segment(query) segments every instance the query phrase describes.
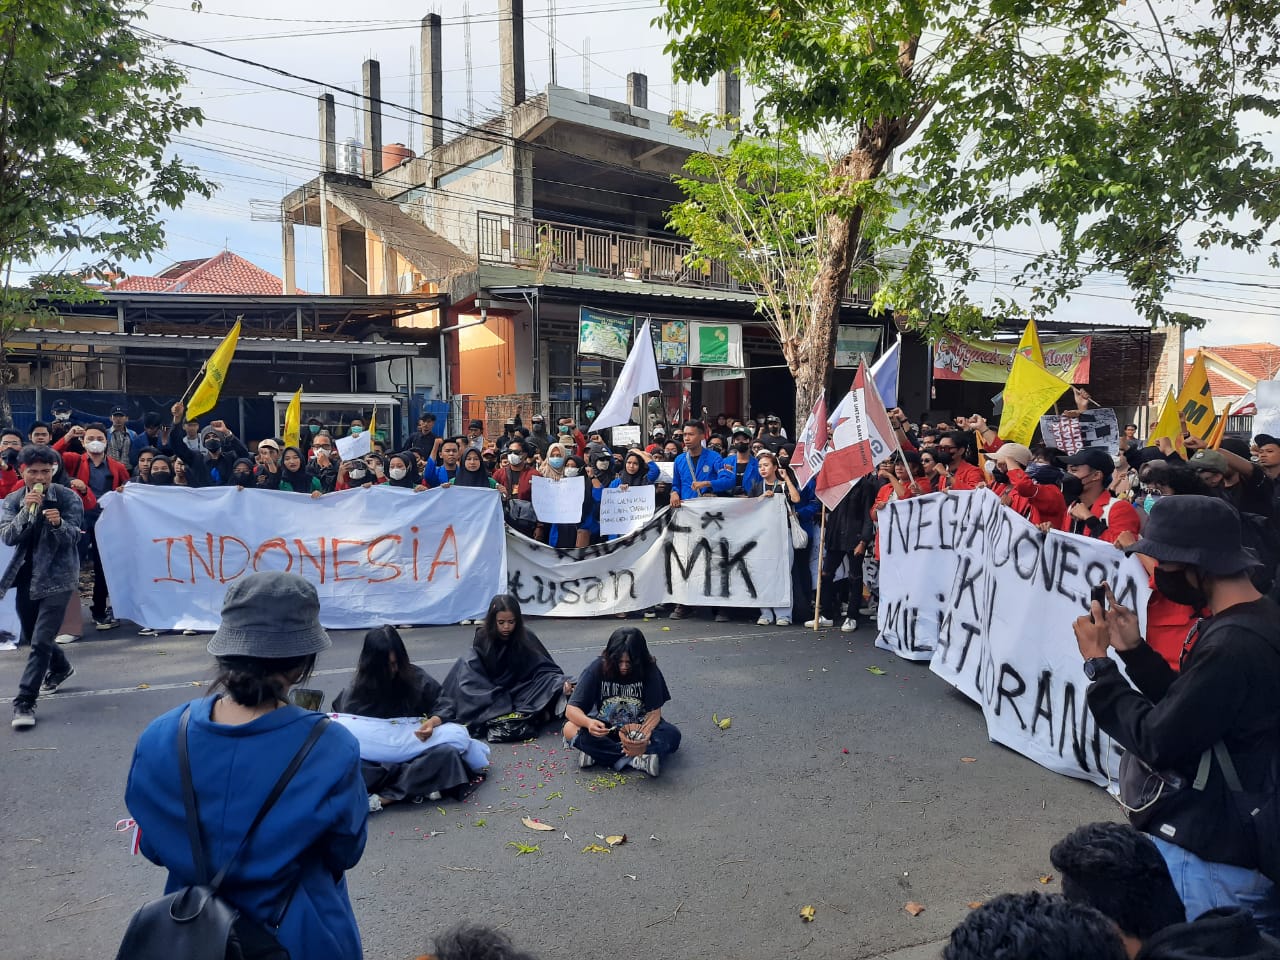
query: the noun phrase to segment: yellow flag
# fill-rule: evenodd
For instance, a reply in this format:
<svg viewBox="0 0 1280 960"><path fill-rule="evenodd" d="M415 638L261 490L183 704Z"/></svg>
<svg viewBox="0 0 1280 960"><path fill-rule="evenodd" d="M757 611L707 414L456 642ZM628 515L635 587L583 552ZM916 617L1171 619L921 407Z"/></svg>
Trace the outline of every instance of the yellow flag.
<svg viewBox="0 0 1280 960"><path fill-rule="evenodd" d="M1003 407L1000 419L999 434L1004 440L1025 445L1030 444L1041 417L1068 388L1062 380L1019 352L1015 352L1010 374L1003 393Z"/></svg>
<svg viewBox="0 0 1280 960"><path fill-rule="evenodd" d="M215 408L229 367L233 358L241 328L241 322L238 318L236 323L220 345L216 349L206 364L204 376L191 398L186 410L187 419L195 419Z"/></svg>
<svg viewBox="0 0 1280 960"><path fill-rule="evenodd" d="M1177 407L1185 424L1186 431L1202 440L1206 440L1213 430L1216 420L1214 403L1205 366L1203 351L1197 351L1196 357L1177 398Z"/></svg>
<svg viewBox="0 0 1280 960"><path fill-rule="evenodd" d="M376 407L374 407L371 412L369 423L367 429L372 439L376 439Z"/></svg>
<svg viewBox="0 0 1280 960"><path fill-rule="evenodd" d="M1045 367L1043 350L1038 333L1038 327L1032 318L1026 326L1016 349L1017 354L1027 351L1026 355L1040 367Z"/></svg>
<svg viewBox="0 0 1280 960"><path fill-rule="evenodd" d="M1151 431L1147 446L1156 446L1159 439L1169 439L1180 456L1186 459L1186 449L1182 441L1183 430L1179 417L1179 407L1174 395L1172 387L1170 387L1161 408L1158 420Z"/></svg>
<svg viewBox="0 0 1280 960"><path fill-rule="evenodd" d="M1222 413L1217 416L1214 427L1206 441L1208 447L1212 449L1219 449L1224 438L1228 415L1231 405L1229 401L1224 406Z"/></svg>
<svg viewBox="0 0 1280 960"><path fill-rule="evenodd" d="M284 418L283 439L285 447L293 446L297 447L300 442L301 408L302 387L300 386L287 407Z"/></svg>

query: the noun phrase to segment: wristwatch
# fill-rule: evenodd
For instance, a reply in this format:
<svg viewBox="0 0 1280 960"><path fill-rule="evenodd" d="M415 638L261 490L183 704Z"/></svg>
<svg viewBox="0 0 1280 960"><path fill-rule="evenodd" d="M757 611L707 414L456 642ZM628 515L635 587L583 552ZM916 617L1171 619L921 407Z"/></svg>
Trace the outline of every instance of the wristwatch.
<svg viewBox="0 0 1280 960"><path fill-rule="evenodd" d="M1088 680L1094 681L1100 678L1105 670L1109 668L1115 669L1115 663L1109 657L1096 657L1085 660L1083 665L1084 673Z"/></svg>

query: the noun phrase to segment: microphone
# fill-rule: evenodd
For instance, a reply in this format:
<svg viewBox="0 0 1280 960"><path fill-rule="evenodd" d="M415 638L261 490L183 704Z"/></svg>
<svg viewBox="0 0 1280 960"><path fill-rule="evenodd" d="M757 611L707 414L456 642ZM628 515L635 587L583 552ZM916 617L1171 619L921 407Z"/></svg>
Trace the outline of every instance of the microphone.
<svg viewBox="0 0 1280 960"><path fill-rule="evenodd" d="M39 494L43 495L46 487L41 482L34 485L32 489ZM29 506L29 515L32 519L36 516L37 510L39 505L34 503Z"/></svg>

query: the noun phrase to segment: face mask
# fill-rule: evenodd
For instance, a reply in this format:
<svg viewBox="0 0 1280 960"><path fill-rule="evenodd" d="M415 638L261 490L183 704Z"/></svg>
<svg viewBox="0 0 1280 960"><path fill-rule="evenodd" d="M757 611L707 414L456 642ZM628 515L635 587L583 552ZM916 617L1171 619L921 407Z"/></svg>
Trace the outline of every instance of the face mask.
<svg viewBox="0 0 1280 960"><path fill-rule="evenodd" d="M96 440L86 442L85 446L87 451L92 454L98 454L103 453L106 449L106 444L104 441Z"/></svg>
<svg viewBox="0 0 1280 960"><path fill-rule="evenodd" d="M542 435L546 433L545 423L535 422L532 427L533 433L535 434Z"/></svg>
<svg viewBox="0 0 1280 960"><path fill-rule="evenodd" d="M359 480L363 479L366 475L367 471L362 467L360 468L354 468L348 471L348 474L352 479Z"/></svg>
<svg viewBox="0 0 1280 960"><path fill-rule="evenodd" d="M596 460L595 463L596 469L600 471L607 471L611 465L611 461L606 459Z"/></svg>
<svg viewBox="0 0 1280 960"><path fill-rule="evenodd" d="M19 455L19 451L12 449L6 449L0 454L0 458L6 466L11 468L16 465Z"/></svg>
<svg viewBox="0 0 1280 960"><path fill-rule="evenodd" d="M394 480L401 480L405 478L408 472L406 468L398 467L394 467L389 470L390 477Z"/></svg>
<svg viewBox="0 0 1280 960"><path fill-rule="evenodd" d="M208 452L215 455L219 453L221 449L221 441L215 438L211 438L205 441L204 446Z"/></svg>
<svg viewBox="0 0 1280 960"><path fill-rule="evenodd" d="M559 433L563 435L568 435L570 432L570 428L566 425L561 425L558 429Z"/></svg>
<svg viewBox="0 0 1280 960"><path fill-rule="evenodd" d="M1031 463L1025 470L1029 478L1038 483L1056 485L1062 481L1064 475L1060 469L1048 464Z"/></svg>
<svg viewBox="0 0 1280 960"><path fill-rule="evenodd" d="M588 409L585 414L587 419L590 420L594 419L596 413L594 410Z"/></svg>
<svg viewBox="0 0 1280 960"><path fill-rule="evenodd" d="M172 484L172 475L166 472L153 470L149 475L150 484L159 485L168 485Z"/></svg>
<svg viewBox="0 0 1280 960"><path fill-rule="evenodd" d="M522 463L524 458L523 455L516 453L509 453L507 459L509 464L514 467L518 466Z"/></svg>
<svg viewBox="0 0 1280 960"><path fill-rule="evenodd" d="M990 473L994 481L998 483L1005 484L1009 482L1008 474L1002 469L998 467L992 466Z"/></svg>
<svg viewBox="0 0 1280 960"><path fill-rule="evenodd" d="M564 457L549 457L548 462L549 466L554 469L560 469L564 467L565 459Z"/></svg>
<svg viewBox="0 0 1280 960"><path fill-rule="evenodd" d="M575 466L568 466L564 468L564 473L565 477L575 477L579 475L580 469Z"/></svg>
<svg viewBox="0 0 1280 960"><path fill-rule="evenodd" d="M1143 504L1143 509L1149 514L1154 504L1161 498L1162 494L1149 493L1144 497Z"/></svg>
<svg viewBox="0 0 1280 960"><path fill-rule="evenodd" d="M54 415L54 419L59 422L64 422L70 420L70 413L60 413Z"/></svg>
<svg viewBox="0 0 1280 960"><path fill-rule="evenodd" d="M236 471L234 475L235 481L239 486L248 486L252 481L252 474L247 471Z"/></svg>
<svg viewBox="0 0 1280 960"><path fill-rule="evenodd" d="M1063 476L1062 483L1062 491L1065 502L1068 504L1078 501L1083 491L1083 485L1079 478L1069 474Z"/></svg>
<svg viewBox="0 0 1280 960"><path fill-rule="evenodd" d="M741 442L734 444L734 448L739 452L747 452L750 448L750 443L746 442Z"/></svg>
<svg viewBox="0 0 1280 960"><path fill-rule="evenodd" d="M1191 584L1184 571L1174 572L1158 566L1154 572L1154 583L1157 590L1172 602L1188 606L1198 611L1207 606L1207 598L1202 588Z"/></svg>
<svg viewBox="0 0 1280 960"><path fill-rule="evenodd" d="M350 428L350 435L355 436L359 435L363 432L363 428L358 426Z"/></svg>

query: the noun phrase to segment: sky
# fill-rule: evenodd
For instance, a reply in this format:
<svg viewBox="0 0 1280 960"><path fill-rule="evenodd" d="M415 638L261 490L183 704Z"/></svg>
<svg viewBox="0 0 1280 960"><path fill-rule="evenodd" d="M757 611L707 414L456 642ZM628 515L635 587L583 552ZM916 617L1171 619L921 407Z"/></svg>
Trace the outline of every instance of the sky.
<svg viewBox="0 0 1280 960"><path fill-rule="evenodd" d="M165 44L163 53L189 70L183 99L204 109L205 124L178 134L173 149L219 185L212 200L196 198L167 217L168 249L151 263L132 264L133 274L155 274L173 261L209 256L228 248L280 276L282 269L278 202L282 196L314 176L319 166L316 100L322 83L359 92L362 61L371 57L381 62L384 101L420 110L417 49L421 16L436 11L443 19L445 116L462 122L469 113L496 113L498 101L497 0L426 4L387 0L371 8L377 18L360 17L366 6L335 0L205 0L197 12L188 0L156 0L147 4L146 28L164 37L196 43L254 63L274 65L306 81L176 44ZM658 0L525 0L526 83L531 94L551 82L553 48L557 83L623 101L628 71L648 74L650 109L712 110L715 98L712 89L673 83L663 33L649 23L660 11ZM1280 340L1280 276L1260 258L1216 250L1207 256L1197 277L1178 281L1169 304L1210 320L1205 329L1188 332L1188 346ZM1125 286L1115 277L1091 279L1052 319L1121 323L1134 317ZM322 289L317 230L297 229L297 285L310 292ZM382 139L421 149L421 128L406 112L385 110ZM1008 279L1015 265L1007 254L975 250L993 290ZM999 246L1039 250L1052 242L1052 231L1042 227L998 240ZM352 96L337 95L338 141L359 134ZM467 74L468 33L472 67L469 97ZM744 89L744 111L749 111L754 98Z"/></svg>

